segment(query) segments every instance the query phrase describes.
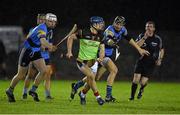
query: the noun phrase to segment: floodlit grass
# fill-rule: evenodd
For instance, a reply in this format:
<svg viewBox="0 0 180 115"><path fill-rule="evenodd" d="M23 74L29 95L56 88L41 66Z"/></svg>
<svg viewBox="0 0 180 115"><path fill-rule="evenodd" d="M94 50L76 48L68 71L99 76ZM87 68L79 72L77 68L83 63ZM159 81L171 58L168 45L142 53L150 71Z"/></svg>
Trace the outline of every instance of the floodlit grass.
<svg viewBox="0 0 180 115"><path fill-rule="evenodd" d="M74 81L52 81L52 87L51 92L54 99L49 101L50 100L45 100L44 89L42 83L39 87L38 92L41 102L34 102L32 98L29 95L27 100L22 100L21 98L22 96L23 82L20 82L15 89L14 95L15 93L16 103L11 103L7 102L7 98L5 94L5 90L9 85L10 81L0 81L1 88L0 89L0 114L9 113L15 113L20 114L18 113L26 114L24 113L37 114L49 114L53 113L62 114L76 114L80 113L85 114L114 114L114 113L118 114L123 113L127 114L134 113L151 113L155 114L159 113L164 114L180 114L180 83L156 83L158 82L149 83L145 90L143 97L141 100L128 101L130 93L131 82L115 82L113 89L113 94L117 99L119 103L106 103L102 106L98 105L94 96L91 90L87 96L87 104L84 106L80 105L80 100L77 94L73 101L69 102L69 96L71 88L71 83ZM97 83L100 93L103 98L105 97L106 86L106 82L102 81Z"/></svg>

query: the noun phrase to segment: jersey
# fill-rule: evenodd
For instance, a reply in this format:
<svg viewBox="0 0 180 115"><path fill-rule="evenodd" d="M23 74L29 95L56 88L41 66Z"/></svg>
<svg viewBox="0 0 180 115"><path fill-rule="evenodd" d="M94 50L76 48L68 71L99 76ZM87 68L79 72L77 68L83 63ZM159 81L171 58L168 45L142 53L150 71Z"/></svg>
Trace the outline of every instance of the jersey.
<svg viewBox="0 0 180 115"><path fill-rule="evenodd" d="M53 32L53 30L49 30L47 34L46 40L51 44L52 44ZM45 48L45 51L41 51L41 54L42 56L45 60L50 58L50 56L49 52L47 48Z"/></svg>
<svg viewBox="0 0 180 115"><path fill-rule="evenodd" d="M114 25L109 25L111 26L107 26L109 27L105 30L104 35L103 42L104 40L105 46L105 56L107 57L111 57L113 54L114 49L119 42L123 39L126 38L124 39L129 39L130 37L129 38L127 30L124 26L119 30L121 31L116 31L113 26ZM115 45L111 46L112 45L108 45L108 40L111 39L113 40Z"/></svg>
<svg viewBox="0 0 180 115"><path fill-rule="evenodd" d="M86 32L84 31L86 30L82 30L82 29L78 31L77 37L80 41L80 45L79 49L78 58L81 60L90 60L95 59L97 58L97 54L99 49L100 44L103 42L101 42L102 40L102 34L99 34L95 35L90 32L90 30Z"/></svg>
<svg viewBox="0 0 180 115"><path fill-rule="evenodd" d="M145 41L143 45L140 47L142 48L148 51L149 51L150 55L148 56L146 55L142 57L140 57L140 60L149 60L156 61L159 57L159 53L160 51L163 47L163 45L161 37L157 36L159 35L154 34L152 37L148 37ZM140 34L136 40L136 42L140 40L144 35L145 34Z"/></svg>
<svg viewBox="0 0 180 115"><path fill-rule="evenodd" d="M24 47L27 49L31 49L33 52L37 52L40 51L40 45L41 47L40 39L42 38L46 38L47 31L47 27L45 23L41 24L40 24L31 30L30 31L28 35L27 34L27 39L24 43Z"/></svg>

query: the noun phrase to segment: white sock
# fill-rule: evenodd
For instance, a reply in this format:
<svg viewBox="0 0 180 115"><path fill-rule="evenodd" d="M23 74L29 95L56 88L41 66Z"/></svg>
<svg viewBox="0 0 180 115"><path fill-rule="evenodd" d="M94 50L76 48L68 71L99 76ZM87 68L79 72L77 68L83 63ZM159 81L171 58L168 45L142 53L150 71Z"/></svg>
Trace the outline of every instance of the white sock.
<svg viewBox="0 0 180 115"><path fill-rule="evenodd" d="M95 99L98 99L102 97L99 95L95 97L97 98Z"/></svg>
<svg viewBox="0 0 180 115"><path fill-rule="evenodd" d="M81 90L81 94L80 94L82 98L85 98L86 96Z"/></svg>

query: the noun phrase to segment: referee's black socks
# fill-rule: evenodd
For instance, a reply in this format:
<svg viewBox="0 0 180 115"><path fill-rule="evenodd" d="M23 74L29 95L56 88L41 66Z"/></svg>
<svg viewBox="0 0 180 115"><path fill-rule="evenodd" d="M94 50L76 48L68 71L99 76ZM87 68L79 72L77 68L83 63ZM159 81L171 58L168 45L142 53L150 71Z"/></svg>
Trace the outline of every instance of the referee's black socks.
<svg viewBox="0 0 180 115"><path fill-rule="evenodd" d="M142 93L144 89L147 85L148 84L143 84L145 85L141 84L141 86L139 92Z"/></svg>
<svg viewBox="0 0 180 115"><path fill-rule="evenodd" d="M132 82L131 91L131 97L133 100L137 89L137 84Z"/></svg>

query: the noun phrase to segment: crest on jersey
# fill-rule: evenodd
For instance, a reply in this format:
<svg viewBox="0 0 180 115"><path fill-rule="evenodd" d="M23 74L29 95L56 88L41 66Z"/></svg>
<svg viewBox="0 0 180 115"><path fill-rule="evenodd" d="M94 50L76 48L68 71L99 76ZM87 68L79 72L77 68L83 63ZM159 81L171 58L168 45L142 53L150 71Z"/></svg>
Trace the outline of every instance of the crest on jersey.
<svg viewBox="0 0 180 115"><path fill-rule="evenodd" d="M151 43L153 47L157 46L157 43L153 42L151 42Z"/></svg>

